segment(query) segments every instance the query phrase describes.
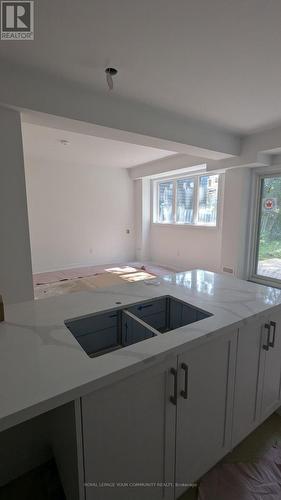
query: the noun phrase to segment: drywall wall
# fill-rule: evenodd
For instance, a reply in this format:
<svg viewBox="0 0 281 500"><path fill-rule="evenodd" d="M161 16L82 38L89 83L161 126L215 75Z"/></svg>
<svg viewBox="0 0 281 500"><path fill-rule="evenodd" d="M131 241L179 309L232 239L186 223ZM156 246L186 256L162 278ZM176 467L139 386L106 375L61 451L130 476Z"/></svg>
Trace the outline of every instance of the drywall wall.
<svg viewBox="0 0 281 500"><path fill-rule="evenodd" d="M252 169L248 168L229 169L225 177L223 215L222 238L221 263L221 270L225 267L229 267L233 269L235 276L246 279L247 277L247 253L250 236L250 212Z"/></svg>
<svg viewBox="0 0 281 500"><path fill-rule="evenodd" d="M183 270L199 268L222 273L224 266L233 269L233 274L240 278L247 278L246 260L248 239L247 228L249 224L249 208L251 177L251 168L237 168L228 170L224 173L219 205L219 223L218 228L178 226L155 224L151 223L150 239L151 259L160 264L166 264L177 269Z"/></svg>
<svg viewBox="0 0 281 500"><path fill-rule="evenodd" d="M163 265L167 265L177 270L186 270L198 268L214 271L216 272L220 270L221 238L221 233L220 229L210 228L166 226L162 225L152 224L151 233L151 259L156 262Z"/></svg>
<svg viewBox="0 0 281 500"><path fill-rule="evenodd" d="M134 212L133 182L129 177L127 170L119 168L98 168L90 165L63 163L45 163L43 159L25 158L27 194L32 256L32 265L34 273L86 265L92 265L119 262L135 259Z"/></svg>
<svg viewBox="0 0 281 500"><path fill-rule="evenodd" d="M150 217L151 211L150 188L150 178L145 178L134 181L135 205L135 216L136 220L135 224L136 230L136 256L137 260L144 261L150 259Z"/></svg>
<svg viewBox="0 0 281 500"><path fill-rule="evenodd" d="M157 224L151 223L150 242L151 259L160 264L167 265L177 270L185 270L197 268L205 269L217 272L220 270L221 260L221 244L222 230L223 208L223 191L224 175L222 175L218 208L218 227L180 226ZM151 189L151 196L153 196L153 189Z"/></svg>
<svg viewBox="0 0 281 500"><path fill-rule="evenodd" d="M0 134L1 168L0 195L0 229L1 233L0 256L0 292L3 296L4 302L8 303L17 302L33 298L33 292L29 235L27 211L24 166L20 115L16 112L8 109L0 108Z"/></svg>

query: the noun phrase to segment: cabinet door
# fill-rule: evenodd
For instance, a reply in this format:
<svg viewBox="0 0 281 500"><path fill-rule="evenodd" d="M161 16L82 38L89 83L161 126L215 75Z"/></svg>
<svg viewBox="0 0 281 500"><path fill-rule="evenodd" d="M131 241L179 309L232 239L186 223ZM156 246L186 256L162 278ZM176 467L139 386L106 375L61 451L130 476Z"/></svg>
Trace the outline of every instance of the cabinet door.
<svg viewBox="0 0 281 500"><path fill-rule="evenodd" d="M178 360L179 386L177 421L176 452L176 481L177 485L176 492L177 498L192 483L197 480L221 458L230 450L231 424L231 418L234 384L235 358L237 339L237 330L230 332L226 332L221 336L181 355Z"/></svg>
<svg viewBox="0 0 281 500"><path fill-rule="evenodd" d="M146 497L150 500L173 499L174 489L172 485L167 484L165 488L164 483L173 483L174 475L176 406L169 400L174 391L174 377L170 372L171 368L176 369L176 357L172 357L169 361L146 369L142 372L108 387L102 389L82 398L82 412L86 500L142 500Z"/></svg>
<svg viewBox="0 0 281 500"><path fill-rule="evenodd" d="M280 386L281 364L281 329L280 325L281 316L280 312L276 312L270 315L267 325L269 328L269 333L268 350L265 350L265 357L262 395L261 418L263 420L273 413L280 405Z"/></svg>
<svg viewBox="0 0 281 500"><path fill-rule="evenodd" d="M246 325L240 328L239 327L236 366L235 392L234 399L232 445L235 446L259 425L260 421L260 408L264 358L263 342L264 344L264 325L266 321L266 317L260 316L257 319L252 320Z"/></svg>

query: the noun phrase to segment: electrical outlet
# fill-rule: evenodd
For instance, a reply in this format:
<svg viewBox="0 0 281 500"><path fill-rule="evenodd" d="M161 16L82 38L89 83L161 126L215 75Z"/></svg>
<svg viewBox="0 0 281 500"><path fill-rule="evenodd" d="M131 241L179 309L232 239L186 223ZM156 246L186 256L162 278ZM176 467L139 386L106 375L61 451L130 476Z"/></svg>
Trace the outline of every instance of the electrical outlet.
<svg viewBox="0 0 281 500"><path fill-rule="evenodd" d="M234 269L232 267L228 266L224 266L223 268L223 272L225 273L234 274Z"/></svg>

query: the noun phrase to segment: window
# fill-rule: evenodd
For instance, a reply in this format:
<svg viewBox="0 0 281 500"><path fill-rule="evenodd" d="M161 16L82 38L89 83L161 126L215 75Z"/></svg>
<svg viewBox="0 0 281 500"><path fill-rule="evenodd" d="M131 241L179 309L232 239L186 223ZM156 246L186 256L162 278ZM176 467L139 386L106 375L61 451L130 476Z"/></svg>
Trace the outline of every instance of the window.
<svg viewBox="0 0 281 500"><path fill-rule="evenodd" d="M193 214L194 192L194 178L188 178L186 179L178 179L176 185L177 185L176 204L176 221L179 223L193 223Z"/></svg>
<svg viewBox="0 0 281 500"><path fill-rule="evenodd" d="M201 176L199 179L199 198L198 221L199 224L205 224L216 225L217 206L218 192L218 175L214 175L212 176Z"/></svg>
<svg viewBox="0 0 281 500"><path fill-rule="evenodd" d="M159 181L155 181L155 187L154 191L156 198L154 201L154 222L181 225L187 224L196 225L216 226L217 222L218 189L219 185L219 174L213 175L195 175L188 177Z"/></svg>
<svg viewBox="0 0 281 500"><path fill-rule="evenodd" d="M173 197L174 187L173 182L169 181L167 182L159 182L158 187L158 198L159 202L158 207L158 222L165 223L173 223Z"/></svg>
<svg viewBox="0 0 281 500"><path fill-rule="evenodd" d="M253 230L255 234L252 244L252 274L251 278L256 281L266 284L280 287L281 281L281 187L281 175L275 174L274 175L258 176L257 205L256 216Z"/></svg>

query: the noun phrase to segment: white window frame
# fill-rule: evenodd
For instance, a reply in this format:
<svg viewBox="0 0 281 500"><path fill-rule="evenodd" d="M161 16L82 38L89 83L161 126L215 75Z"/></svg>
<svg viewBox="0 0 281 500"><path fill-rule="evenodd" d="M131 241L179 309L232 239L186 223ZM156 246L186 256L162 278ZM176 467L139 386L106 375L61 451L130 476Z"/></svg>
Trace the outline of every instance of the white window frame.
<svg viewBox="0 0 281 500"><path fill-rule="evenodd" d="M281 171L279 167L278 169L267 172L263 169L262 170L254 171L253 188L251 209L250 230L250 241L248 255L248 279L253 282L278 288L281 288L281 281L275 278L258 275L256 271L257 268L258 252L259 222L260 214L261 186L261 180L265 178L281 176Z"/></svg>
<svg viewBox="0 0 281 500"><path fill-rule="evenodd" d="M153 212L152 217L153 224L166 227L169 226L186 228L187 227L217 229L219 225L222 188L222 176L220 172L214 172L207 172L193 173L172 177L168 177L158 178L157 180L153 180L153 199L152 208ZM199 203L199 179L206 176L210 177L218 174L218 190L217 201L216 224L202 223L198 223ZM189 223L189 222L182 223L176 221L176 212L177 190L177 181L181 179L194 179L193 210L193 222ZM159 184L165 182L173 182L173 222L159 222L158 218L159 216Z"/></svg>

